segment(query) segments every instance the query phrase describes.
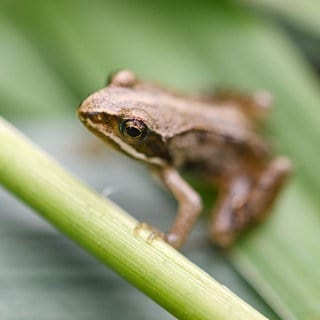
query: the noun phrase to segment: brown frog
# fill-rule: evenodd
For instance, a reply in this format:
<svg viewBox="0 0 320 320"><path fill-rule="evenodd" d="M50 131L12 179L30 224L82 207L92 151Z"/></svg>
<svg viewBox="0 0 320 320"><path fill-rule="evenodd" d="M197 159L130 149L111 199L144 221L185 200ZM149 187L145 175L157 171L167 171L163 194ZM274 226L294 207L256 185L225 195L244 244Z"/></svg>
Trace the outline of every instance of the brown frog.
<svg viewBox="0 0 320 320"><path fill-rule="evenodd" d="M183 245L202 208L201 196L179 175L185 171L193 173L198 177L212 182L218 189L218 200L213 210L210 225L210 232L212 240L221 247L229 247L242 232L265 218L291 170L290 161L284 157L273 157L268 145L256 130L257 125L267 114L271 104L271 96L266 92L257 92L250 97L234 93L228 93L202 97L182 95L139 80L131 71L123 70L113 75L106 87L85 99L78 109L79 117L86 127L102 139L129 156L146 164L156 173L178 202L178 210L174 223L165 237L166 241L177 248Z"/></svg>

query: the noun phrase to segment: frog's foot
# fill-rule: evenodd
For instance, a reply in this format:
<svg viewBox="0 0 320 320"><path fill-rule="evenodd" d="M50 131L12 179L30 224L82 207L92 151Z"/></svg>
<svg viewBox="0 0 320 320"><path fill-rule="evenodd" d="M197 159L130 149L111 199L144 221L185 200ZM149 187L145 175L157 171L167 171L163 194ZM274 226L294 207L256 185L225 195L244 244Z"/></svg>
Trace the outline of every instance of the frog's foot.
<svg viewBox="0 0 320 320"><path fill-rule="evenodd" d="M166 240L165 235L163 232L158 231L154 231L148 236L147 241L150 245L155 239L159 239Z"/></svg>
<svg viewBox="0 0 320 320"><path fill-rule="evenodd" d="M214 211L210 230L213 241L219 246L225 248L230 246L241 233L250 227L260 222L269 215L271 207L276 197L282 188L287 178L291 171L291 165L289 160L283 157L279 157L272 161L261 173L258 178L253 179L251 175L239 176L231 181L228 185L225 193L220 196L217 207Z"/></svg>
<svg viewBox="0 0 320 320"><path fill-rule="evenodd" d="M138 222L135 226L133 232L136 237L139 236L140 231L145 230L143 229L151 230L152 228L151 226L144 222Z"/></svg>
<svg viewBox="0 0 320 320"><path fill-rule="evenodd" d="M133 232L135 236L139 236L143 230L149 232L149 233L146 240L148 244L151 244L155 239L160 238L165 240L165 234L159 231L153 227L148 224L144 222L139 222L135 227Z"/></svg>
<svg viewBox="0 0 320 320"><path fill-rule="evenodd" d="M176 249L180 248L183 242L182 241L180 236L174 233L170 232L169 231L166 235L165 233L165 238L166 242Z"/></svg>

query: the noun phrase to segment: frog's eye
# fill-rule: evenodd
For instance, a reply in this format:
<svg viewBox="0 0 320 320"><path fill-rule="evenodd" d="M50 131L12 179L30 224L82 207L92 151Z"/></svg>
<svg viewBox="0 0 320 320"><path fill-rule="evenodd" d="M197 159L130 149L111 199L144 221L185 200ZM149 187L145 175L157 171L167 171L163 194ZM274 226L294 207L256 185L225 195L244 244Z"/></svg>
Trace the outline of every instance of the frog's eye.
<svg viewBox="0 0 320 320"><path fill-rule="evenodd" d="M141 141L147 136L148 132L148 128L143 121L135 119L126 119L128 120L123 120L120 125L120 130L122 134L125 138L132 140L130 141L135 141L139 142Z"/></svg>

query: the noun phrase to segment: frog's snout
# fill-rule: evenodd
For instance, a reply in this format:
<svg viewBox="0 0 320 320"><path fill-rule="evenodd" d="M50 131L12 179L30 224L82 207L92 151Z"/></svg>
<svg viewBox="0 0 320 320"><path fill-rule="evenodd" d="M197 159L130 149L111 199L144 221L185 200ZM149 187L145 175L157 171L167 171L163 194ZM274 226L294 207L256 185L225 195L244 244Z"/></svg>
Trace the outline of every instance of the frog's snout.
<svg viewBox="0 0 320 320"><path fill-rule="evenodd" d="M88 121L89 120L93 121L93 120L97 119L98 116L99 118L99 113L97 112L93 112L95 111L90 112L86 111L78 110L78 116L81 121L82 122L86 124Z"/></svg>
<svg viewBox="0 0 320 320"><path fill-rule="evenodd" d="M92 117L91 115L90 117L90 111L88 111L88 109L84 106L84 102L78 107L77 112L78 118L79 118L81 122L85 123L88 121L86 120Z"/></svg>
<svg viewBox="0 0 320 320"><path fill-rule="evenodd" d="M94 99L93 98L94 94L89 96L78 106L77 113L79 118L83 123L87 123L87 120L92 120L97 116L98 112L96 104Z"/></svg>

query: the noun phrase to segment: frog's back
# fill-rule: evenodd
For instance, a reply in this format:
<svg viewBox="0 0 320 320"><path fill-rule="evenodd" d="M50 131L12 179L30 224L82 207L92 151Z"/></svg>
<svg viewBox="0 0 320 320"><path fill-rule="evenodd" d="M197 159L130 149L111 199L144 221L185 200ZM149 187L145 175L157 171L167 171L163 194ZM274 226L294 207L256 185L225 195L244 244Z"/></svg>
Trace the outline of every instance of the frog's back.
<svg viewBox="0 0 320 320"><path fill-rule="evenodd" d="M269 92L262 90L257 91L251 95L239 93L234 91L218 92L212 95L185 95L148 83L142 82L138 82L134 88L137 92L141 92L141 96L155 96L159 105L164 105L164 109L169 110L176 111L181 114L185 114L195 120L197 119L206 123L211 122L213 126L243 127L244 129L255 130L257 126L260 122L265 120L269 114L273 101L271 94Z"/></svg>
<svg viewBox="0 0 320 320"><path fill-rule="evenodd" d="M198 97L199 100L207 103L213 106L231 106L234 108L238 109L248 118L252 121L258 121L265 120L269 113L273 104L273 98L271 94L267 91L263 90L259 90L251 94L246 94L234 91L219 91L214 94L210 95L203 95Z"/></svg>

